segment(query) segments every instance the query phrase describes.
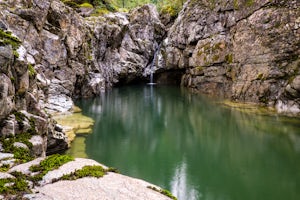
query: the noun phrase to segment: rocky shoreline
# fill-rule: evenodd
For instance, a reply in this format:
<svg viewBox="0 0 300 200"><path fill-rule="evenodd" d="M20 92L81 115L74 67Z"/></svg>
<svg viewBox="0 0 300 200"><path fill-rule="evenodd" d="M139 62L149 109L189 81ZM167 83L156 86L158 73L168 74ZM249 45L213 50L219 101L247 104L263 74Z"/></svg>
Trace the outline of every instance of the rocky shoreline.
<svg viewBox="0 0 300 200"><path fill-rule="evenodd" d="M0 151L1 171L8 171L29 161L44 158L46 154L51 154L67 149L70 144L67 134L68 129L59 125L53 116L57 114L66 114L75 112L73 98L95 96L114 86L148 80L154 53L160 48L154 68L155 72L155 81L159 83L179 83L183 86L191 88L195 92L201 92L239 102L250 102L275 108L278 112L300 114L300 18L299 1L239 0L196 1L192 0L187 1L173 24L158 13L154 5L147 5L134 9L128 13L109 13L105 15L93 16L87 14L83 17L73 9L58 0L32 0L28 1L16 0L0 0L0 139ZM10 173L1 174L1 180L12 178ZM75 135L69 132L69 139ZM90 181L95 179L84 179Z"/></svg>

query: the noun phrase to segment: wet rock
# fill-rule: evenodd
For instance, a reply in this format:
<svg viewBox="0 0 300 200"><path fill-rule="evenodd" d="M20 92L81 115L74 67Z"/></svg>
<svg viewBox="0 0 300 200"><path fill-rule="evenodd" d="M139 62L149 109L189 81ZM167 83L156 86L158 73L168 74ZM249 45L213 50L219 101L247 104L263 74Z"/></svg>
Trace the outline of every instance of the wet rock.
<svg viewBox="0 0 300 200"><path fill-rule="evenodd" d="M46 153L48 154L52 154L56 152L60 152L68 148L68 141L67 137L64 132L56 131L55 132L54 127L50 126L48 129L47 142L47 149Z"/></svg>

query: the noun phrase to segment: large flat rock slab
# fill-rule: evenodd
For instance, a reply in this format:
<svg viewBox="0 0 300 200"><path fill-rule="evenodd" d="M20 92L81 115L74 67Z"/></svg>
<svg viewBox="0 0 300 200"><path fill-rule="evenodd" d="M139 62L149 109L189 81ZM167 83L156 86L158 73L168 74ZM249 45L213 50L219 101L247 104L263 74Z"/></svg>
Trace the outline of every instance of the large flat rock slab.
<svg viewBox="0 0 300 200"><path fill-rule="evenodd" d="M148 186L153 186L153 185L142 180L133 178L119 174L109 172L108 174L101 178L87 177L79 179L72 181L60 181L40 187L34 189L38 193L34 194L27 195L27 198L32 199L50 200L54 199L67 200L87 199L92 200L159 200L170 200L170 198L158 192L148 188Z"/></svg>
<svg viewBox="0 0 300 200"><path fill-rule="evenodd" d="M52 183L53 180L57 180L61 178L63 175L70 174L84 167L85 166L92 166L94 165L101 166L105 169L107 169L107 167L95 161L90 159L77 158L73 161L71 161L63 165L57 169L49 172L44 176L42 181L40 181L40 185L45 185L51 183Z"/></svg>

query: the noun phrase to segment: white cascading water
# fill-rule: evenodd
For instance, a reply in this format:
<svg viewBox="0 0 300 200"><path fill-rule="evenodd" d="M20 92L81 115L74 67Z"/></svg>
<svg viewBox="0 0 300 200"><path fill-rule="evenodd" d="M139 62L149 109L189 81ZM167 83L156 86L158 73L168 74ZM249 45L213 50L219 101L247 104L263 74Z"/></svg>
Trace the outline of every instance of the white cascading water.
<svg viewBox="0 0 300 200"><path fill-rule="evenodd" d="M153 80L154 66L156 61L157 55L160 50L161 46L161 44L159 44L159 45L155 52L154 51L154 55L150 68L150 83L149 81L148 85L154 85L157 84L153 82Z"/></svg>

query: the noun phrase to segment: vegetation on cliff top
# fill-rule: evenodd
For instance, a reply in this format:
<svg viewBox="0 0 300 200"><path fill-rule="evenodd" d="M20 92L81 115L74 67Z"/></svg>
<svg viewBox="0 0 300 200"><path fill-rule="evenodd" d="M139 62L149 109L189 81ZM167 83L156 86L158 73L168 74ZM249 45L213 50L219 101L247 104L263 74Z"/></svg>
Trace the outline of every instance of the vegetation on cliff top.
<svg viewBox="0 0 300 200"><path fill-rule="evenodd" d="M95 8L95 9L94 15L100 15L105 14L109 12L114 12L119 11L126 12L131 9L146 4L150 3L156 5L159 11L163 14L170 14L171 17L176 17L181 9L186 0L62 0L64 3L74 8Z"/></svg>

